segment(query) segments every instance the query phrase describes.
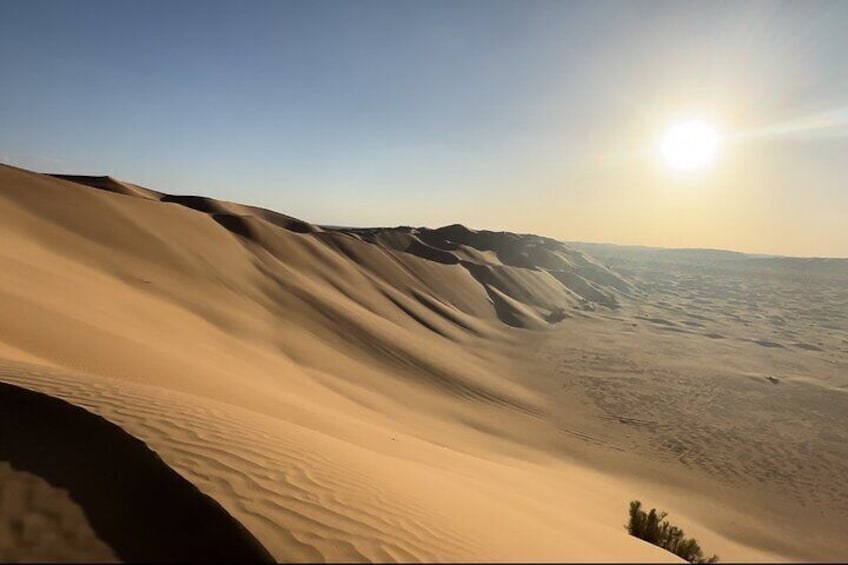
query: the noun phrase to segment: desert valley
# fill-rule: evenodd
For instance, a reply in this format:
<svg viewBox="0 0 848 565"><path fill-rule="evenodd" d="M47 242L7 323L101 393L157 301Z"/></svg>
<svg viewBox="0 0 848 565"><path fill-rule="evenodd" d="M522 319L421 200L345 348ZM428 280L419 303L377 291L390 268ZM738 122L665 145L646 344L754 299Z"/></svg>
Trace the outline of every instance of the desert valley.
<svg viewBox="0 0 848 565"><path fill-rule="evenodd" d="M790 258L705 250L679 250L564 242L535 235L477 230L457 224L439 228L352 228L315 225L274 211L198 196L171 195L105 176L48 175L0 164L0 561L63 560L129 561L196 558L297 561L682 561L676 556L627 534L627 504L634 499L668 511L673 521L723 561L840 561L848 553L848 260Z"/></svg>

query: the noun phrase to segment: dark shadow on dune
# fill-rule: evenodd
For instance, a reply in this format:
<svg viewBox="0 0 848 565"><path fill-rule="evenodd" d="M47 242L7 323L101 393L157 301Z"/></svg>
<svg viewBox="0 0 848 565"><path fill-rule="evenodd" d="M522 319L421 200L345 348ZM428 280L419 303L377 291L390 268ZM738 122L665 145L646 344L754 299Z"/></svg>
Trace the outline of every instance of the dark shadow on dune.
<svg viewBox="0 0 848 565"><path fill-rule="evenodd" d="M263 220L275 226L297 233L314 233L320 229L307 222L262 208L234 205L249 213L243 216L232 215L227 207L220 201L207 197L187 195L162 195L160 199L161 202L178 204L192 209L212 215L214 219L226 227L225 223L217 217L252 217L257 220ZM242 234L235 230L230 230L237 234Z"/></svg>
<svg viewBox="0 0 848 565"><path fill-rule="evenodd" d="M232 233L255 243L260 241L255 229L251 225L248 217L231 214L225 214L221 213L212 215L213 220Z"/></svg>
<svg viewBox="0 0 848 565"><path fill-rule="evenodd" d="M109 176L92 176L80 175L58 174L50 174L49 176L60 179L111 192L122 194L128 194L126 188L121 185Z"/></svg>
<svg viewBox="0 0 848 565"><path fill-rule="evenodd" d="M583 254L556 240L535 235L469 229L459 223L435 229L399 227L395 228L339 228L340 232L355 236L366 242L404 252L426 260L449 265L460 264L491 294L487 287L495 288L517 301L527 303L526 289L515 295L517 281L505 279L497 273L508 273L514 269L547 272L569 291L587 301L614 310L620 307L613 290L627 296L634 296L635 290L633 284L601 265L595 263ZM460 254L469 250L494 253L501 265L491 265ZM503 304L497 315L508 325L519 323ZM539 304L527 304L535 309Z"/></svg>
<svg viewBox="0 0 848 565"><path fill-rule="evenodd" d="M405 251L424 259L444 264L452 265L461 263L459 258L451 252L424 244L417 240L413 239L406 248Z"/></svg>
<svg viewBox="0 0 848 565"><path fill-rule="evenodd" d="M162 196L156 191L135 185L128 185L120 182L109 176L67 175L69 174L48 174L47 176L110 192L138 198L157 200Z"/></svg>
<svg viewBox="0 0 848 565"><path fill-rule="evenodd" d="M501 322L512 327L526 329L529 325L517 315L513 307L488 285L484 284L483 286L489 297L495 310L496 315Z"/></svg>
<svg viewBox="0 0 848 565"><path fill-rule="evenodd" d="M166 203L174 203L202 212L212 214L225 211L221 203L211 198L201 196L185 195L166 195L161 196L160 201Z"/></svg>
<svg viewBox="0 0 848 565"><path fill-rule="evenodd" d="M108 544L122 560L132 562L166 561L195 562L256 561L269 562L274 561L261 544L217 503L170 468L142 442L108 421L85 410L55 398L0 382L0 460L7 461L16 469L37 475L55 487L66 490L74 501L81 506L98 537Z"/></svg>
<svg viewBox="0 0 848 565"><path fill-rule="evenodd" d="M314 225L299 219L276 212L261 208L249 206L245 208L257 217L269 223L292 232L304 234L322 231L321 229Z"/></svg>

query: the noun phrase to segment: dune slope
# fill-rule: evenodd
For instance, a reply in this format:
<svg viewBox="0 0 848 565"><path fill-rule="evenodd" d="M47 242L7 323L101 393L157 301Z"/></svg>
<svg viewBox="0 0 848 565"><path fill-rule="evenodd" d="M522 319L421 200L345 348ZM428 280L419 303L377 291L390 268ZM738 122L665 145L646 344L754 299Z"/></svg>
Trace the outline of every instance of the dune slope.
<svg viewBox="0 0 848 565"><path fill-rule="evenodd" d="M0 382L0 459L17 472L4 482L5 500L20 488L16 479L25 475L37 477L64 492L82 508L93 533L115 553L114 557L106 553L102 557L127 561L184 562L235 560L270 562L271 557L255 538L217 504L165 464L141 442L106 420L61 400ZM43 516L51 517L58 504L47 504L40 508L25 507L22 515L9 507L7 518L20 520L19 532L4 549L8 560L74 559L73 547L82 536L70 530L63 540L50 540L53 528L45 527L41 535L27 536L27 530ZM70 509L57 521L74 524L83 522ZM86 551L78 557L87 557Z"/></svg>
<svg viewBox="0 0 848 565"><path fill-rule="evenodd" d="M518 308L512 319L517 326L540 325L552 307L581 307L589 301L544 270L511 265L544 242L514 248L504 263L491 249L479 249L482 259L446 240L438 262L427 256L434 247L410 229L389 246L352 230L323 229L265 210L202 198L172 197L102 177L56 178L4 166L0 170L0 213L3 217L0 281L0 354L5 360L2 380L70 401L124 427L243 523L277 559L337 560L504 559L673 559L664 552L625 535L618 515L589 520L561 514L542 502L553 493L565 503L574 492L552 468L549 455L532 447L534 430L545 426L540 397L501 371L489 344L509 336L489 293L498 292ZM553 252L556 269L565 269L581 255ZM535 481L547 475L534 495L515 486ZM589 482L595 474L574 467ZM575 527L581 536L562 535Z"/></svg>
<svg viewBox="0 0 848 565"><path fill-rule="evenodd" d="M167 195L107 177L51 176L0 166L0 380L74 404L117 425L156 452L166 464L227 510L278 560L325 561L532 560L675 561L675 556L627 535L623 527L628 501L639 496L663 503L661 483L645 481L645 473L621 473L601 455L591 455L571 440L601 421L571 398L552 393L561 376L536 359L554 338L618 316L644 292L637 284L568 245L538 236L472 230L464 227L359 229L322 227L263 209L201 197ZM680 514L692 534L704 533L724 558L778 559L799 554L796 546L769 552L773 538L767 530L751 544L718 526L702 513L689 516Z"/></svg>

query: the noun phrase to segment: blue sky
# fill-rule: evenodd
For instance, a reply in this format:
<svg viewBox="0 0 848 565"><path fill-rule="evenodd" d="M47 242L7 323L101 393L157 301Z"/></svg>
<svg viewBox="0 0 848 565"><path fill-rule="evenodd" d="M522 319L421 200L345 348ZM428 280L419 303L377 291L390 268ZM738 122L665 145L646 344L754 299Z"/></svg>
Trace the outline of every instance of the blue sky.
<svg viewBox="0 0 848 565"><path fill-rule="evenodd" d="M262 205L318 223L354 225L438 225L460 221L474 227L532 232L568 239L810 255L848 256L848 159L847 2L357 2L85 2L4 2L0 7L0 161L40 171L107 174L166 192L199 194ZM728 139L714 168L684 177L658 167L653 156L656 139L668 124L691 115L710 119Z"/></svg>

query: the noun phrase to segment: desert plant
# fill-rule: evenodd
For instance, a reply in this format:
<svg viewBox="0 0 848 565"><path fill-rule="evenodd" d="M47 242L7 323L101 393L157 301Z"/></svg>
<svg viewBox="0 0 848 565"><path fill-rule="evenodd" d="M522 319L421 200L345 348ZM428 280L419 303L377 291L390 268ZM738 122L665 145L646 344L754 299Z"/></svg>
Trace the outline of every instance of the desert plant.
<svg viewBox="0 0 848 565"><path fill-rule="evenodd" d="M718 556L714 555L709 558L704 558L702 550L696 540L692 538L686 538L682 529L672 525L666 520L667 513L652 509L647 513L642 509L640 501L634 500L629 505L629 523L625 526L630 534L669 551L692 563L714 563L718 562Z"/></svg>
<svg viewBox="0 0 848 565"><path fill-rule="evenodd" d="M557 307L549 313L546 318L549 323L554 324L562 321L569 316L563 307Z"/></svg>

